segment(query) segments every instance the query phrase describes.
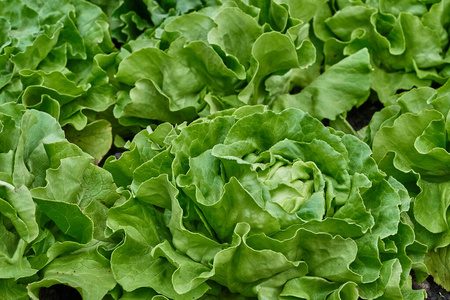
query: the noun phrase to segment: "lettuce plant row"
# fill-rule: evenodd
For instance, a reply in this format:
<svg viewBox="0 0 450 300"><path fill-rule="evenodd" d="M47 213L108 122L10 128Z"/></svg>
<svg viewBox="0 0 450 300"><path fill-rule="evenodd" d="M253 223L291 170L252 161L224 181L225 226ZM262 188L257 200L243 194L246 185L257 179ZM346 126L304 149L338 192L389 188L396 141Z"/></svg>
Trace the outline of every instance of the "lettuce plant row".
<svg viewBox="0 0 450 300"><path fill-rule="evenodd" d="M0 299L40 299L52 285L72 286L84 299L342 299L424 299L426 291L412 289L412 275L420 282L430 275L449 292L450 244L450 81L450 0L395 1L391 0L186 0L170 1L0 0ZM352 127L349 113L364 105L382 105L363 129Z"/></svg>

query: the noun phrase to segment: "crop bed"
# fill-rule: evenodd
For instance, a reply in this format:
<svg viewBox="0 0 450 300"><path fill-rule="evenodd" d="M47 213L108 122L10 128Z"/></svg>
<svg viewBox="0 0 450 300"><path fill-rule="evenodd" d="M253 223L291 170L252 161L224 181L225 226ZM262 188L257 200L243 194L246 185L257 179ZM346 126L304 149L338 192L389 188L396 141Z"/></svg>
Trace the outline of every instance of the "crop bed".
<svg viewBox="0 0 450 300"><path fill-rule="evenodd" d="M329 300L388 299L450 299L450 0L53 0L0 0L0 299L82 299L86 300L179 299L325 299Z"/></svg>

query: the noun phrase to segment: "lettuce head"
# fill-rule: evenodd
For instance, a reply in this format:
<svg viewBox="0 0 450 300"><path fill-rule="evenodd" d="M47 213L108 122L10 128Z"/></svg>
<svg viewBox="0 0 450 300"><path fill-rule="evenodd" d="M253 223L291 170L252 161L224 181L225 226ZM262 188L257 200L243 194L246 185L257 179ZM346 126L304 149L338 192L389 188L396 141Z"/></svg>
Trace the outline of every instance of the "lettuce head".
<svg viewBox="0 0 450 300"><path fill-rule="evenodd" d="M317 297L324 299L423 299L422 291L412 291L409 273L424 255L424 248L416 244L413 230L404 219L409 207L410 199L406 190L398 181L380 172L367 145L356 138L323 126L321 122L301 110L289 109L276 113L263 106L246 107L219 112L191 123L175 126L165 123L153 130L147 129L138 134L120 159L109 158L104 167L111 172L117 184L131 191L128 200L111 208L107 224L113 231L125 231L125 241L112 252L111 268L119 284L130 294L145 289L172 299L187 299L203 297L221 298L237 294L244 298L273 299L294 299Z"/></svg>

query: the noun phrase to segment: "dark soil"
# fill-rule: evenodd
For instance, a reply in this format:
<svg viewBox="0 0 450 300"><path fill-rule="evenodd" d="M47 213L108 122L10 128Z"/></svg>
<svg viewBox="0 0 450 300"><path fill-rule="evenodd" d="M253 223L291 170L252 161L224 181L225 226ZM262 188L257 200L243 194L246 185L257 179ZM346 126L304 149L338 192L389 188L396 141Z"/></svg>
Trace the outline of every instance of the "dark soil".
<svg viewBox="0 0 450 300"><path fill-rule="evenodd" d="M58 284L47 288L41 288L39 292L39 299L42 300L82 300L82 298L79 292L75 289L71 287L62 284Z"/></svg>
<svg viewBox="0 0 450 300"><path fill-rule="evenodd" d="M354 129L356 131L357 131L368 125L371 119L375 112L380 111L384 107L383 104L378 101L372 101L369 98L364 104L357 108L355 107L350 111L348 112L347 116L347 120Z"/></svg>
<svg viewBox="0 0 450 300"><path fill-rule="evenodd" d="M427 300L450 300L450 293L434 282L433 278L430 275L426 280L421 283L413 282L413 289L419 290L421 289L425 289L427 293Z"/></svg>

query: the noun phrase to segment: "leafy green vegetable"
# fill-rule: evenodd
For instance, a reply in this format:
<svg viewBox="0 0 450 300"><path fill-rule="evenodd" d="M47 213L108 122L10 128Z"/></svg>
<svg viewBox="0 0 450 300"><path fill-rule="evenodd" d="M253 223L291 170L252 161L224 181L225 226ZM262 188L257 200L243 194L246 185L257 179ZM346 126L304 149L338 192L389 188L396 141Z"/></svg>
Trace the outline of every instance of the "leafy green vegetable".
<svg viewBox="0 0 450 300"><path fill-rule="evenodd" d="M448 274L449 274L448 268L450 264L448 260L449 260L449 254L448 256L449 247L444 248L440 248L435 251L432 251L427 254L426 261L429 268L430 272L434 278L435 281L442 286L447 290L450 290Z"/></svg>
<svg viewBox="0 0 450 300"><path fill-rule="evenodd" d="M450 7L448 1L437 1L427 5L407 2L400 4L387 1L339 1L331 3L327 1L208 1L203 5L195 1L188 1L186 7L173 3L121 3L112 14L112 26L123 29L114 31L118 40L124 42L121 57L125 58L119 64L118 80L132 87L129 97L123 94L115 108L115 115L123 125L151 124L151 119L178 123L221 110L248 104L265 104L279 111L291 107L299 108L320 119L326 118L332 120L365 102L372 90L383 104L399 90L430 85L433 81L442 84L449 78L448 39L449 20L448 13ZM153 81L144 88L143 78ZM142 97L144 90L147 98Z"/></svg>
<svg viewBox="0 0 450 300"><path fill-rule="evenodd" d="M244 105L266 104L278 110L290 107L296 107L307 111L317 118L335 119L337 115L349 111L353 106L362 104L369 97L371 65L367 50L351 55L322 74L319 69L322 63L322 44L310 31L310 22L324 2L311 3L303 0L301 4L290 1L279 3L272 1L251 1L247 3L239 1L223 1L222 5L191 6L196 11L186 12L178 7L164 15L163 19L146 19L146 30L122 47L122 59L119 65L116 79L132 88L128 94L121 94L114 110L115 116L124 125L151 124L152 120L176 123L187 121L221 110ZM328 97L339 89L339 102ZM140 20L132 11L135 28L139 28ZM148 5L148 11L153 15L154 5ZM293 91L299 84L303 90L299 93ZM321 92L325 85L330 91ZM123 4L115 12L125 9ZM308 11L303 11L303 7L308 7ZM304 84L306 76L308 82Z"/></svg>
<svg viewBox="0 0 450 300"><path fill-rule="evenodd" d="M405 287L412 264L408 248L414 241L413 229L401 220L401 214L409 210L409 199L403 186L392 178L387 178L379 172L369 148L357 138L334 131L302 111L290 109L275 114L261 105L229 111L198 120L189 125L171 126L164 123L154 131L141 131L129 151L118 160L109 159L104 166L122 186L131 190L131 198L111 210L107 225L115 231L125 230L125 243L114 250L111 259L113 273L125 290L130 292L139 288L150 288L170 298L181 299L215 294L220 290L263 299L304 296L311 291L308 283L328 285L326 294L337 299L377 298L392 293L401 298L410 293L419 299L421 294ZM135 170L125 175L121 170Z"/></svg>
<svg viewBox="0 0 450 300"><path fill-rule="evenodd" d="M64 133L56 119L46 113L30 109L25 111L24 106L13 103L7 103L0 106L0 139L6 143L1 142L0 157L2 161L0 175L0 229L3 239L0 245L1 285L0 293L8 300L12 297L25 298L23 286L13 280L21 280L26 283L34 282L28 288L30 297L38 300L39 288L59 283L67 284L79 289L86 299L99 299L115 286L116 282L110 271L110 265L107 253L120 241L105 232L108 209L120 198L110 173L92 164L93 159L74 144L70 144L64 137ZM96 279L103 278L104 286L103 290L96 284L89 282L89 276Z"/></svg>
<svg viewBox="0 0 450 300"><path fill-rule="evenodd" d="M337 57L354 53L364 48L368 49L374 66L376 70L372 77L372 87L377 93L383 103L400 89L409 89L415 86L429 85L431 80L442 84L448 79L449 62L447 53L448 37L448 11L450 7L448 1L437 1L426 6L423 2L393 1L338 1L336 11L326 7L321 14L321 19L325 24L321 24L316 32L318 36L324 43L325 61L335 61ZM387 82L387 85L380 83Z"/></svg>
<svg viewBox="0 0 450 300"><path fill-rule="evenodd" d="M448 195L450 187L450 159L448 137L450 129L448 116L450 104L449 82L438 89L426 88L418 88L402 94L391 100L392 104L375 115L370 125L368 138L373 144L374 157L385 172L397 178L407 186L410 193L414 198L413 218L418 241L428 246L429 251L426 262L430 272L438 281L444 283L442 278L447 271L434 267L435 263L436 252L444 252L450 247L448 211L450 204Z"/></svg>
<svg viewBox="0 0 450 300"><path fill-rule="evenodd" d="M109 68L114 65L116 54L111 52L115 49L109 33L109 20L99 7L83 0L61 0L50 3L39 1L14 0L1 2L0 30L4 35L4 40L0 40L0 103L17 102L24 104L28 108L32 108L49 113L70 131L79 131L84 129L88 123L92 122L91 115L105 110L116 102L115 96L116 90L110 81ZM100 160L102 155L94 151L90 153ZM79 135L87 134L83 130ZM113 139L110 132L108 139Z"/></svg>
<svg viewBox="0 0 450 300"><path fill-rule="evenodd" d="M30 284L28 288L31 299L39 299L39 288L46 287L56 284L63 283L77 288L84 299L101 299L107 294L109 290L113 289L116 283L110 269L109 260L94 250L90 250L66 255L55 259L43 269L43 280Z"/></svg>
<svg viewBox="0 0 450 300"><path fill-rule="evenodd" d="M0 0L0 249L0 299L38 299L47 287L69 285L87 299L358 299L423 299L423 291L411 290L410 270L414 270L416 280L423 280L430 274L447 289L448 251L450 247L449 196L450 1L270 0L132 0ZM383 108L373 116L357 115L372 105ZM356 118L371 122L362 129L352 121Z"/></svg>

